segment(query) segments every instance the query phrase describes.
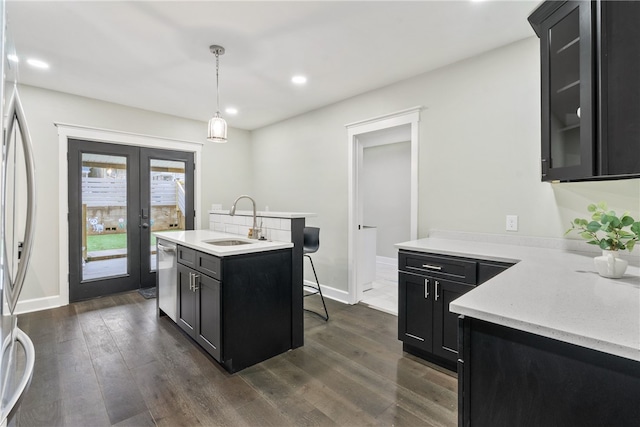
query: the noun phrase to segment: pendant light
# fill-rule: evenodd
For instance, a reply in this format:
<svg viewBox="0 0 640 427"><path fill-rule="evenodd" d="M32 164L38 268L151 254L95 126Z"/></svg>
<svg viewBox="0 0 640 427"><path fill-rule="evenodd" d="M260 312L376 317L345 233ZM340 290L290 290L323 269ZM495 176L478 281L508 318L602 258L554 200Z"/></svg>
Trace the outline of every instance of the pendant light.
<svg viewBox="0 0 640 427"><path fill-rule="evenodd" d="M225 50L222 46L216 45L210 45L210 51L216 56L216 88L217 110L214 117L209 120L208 129L208 135L207 140L218 143L227 143L227 122L220 116L219 97L219 56L224 54Z"/></svg>

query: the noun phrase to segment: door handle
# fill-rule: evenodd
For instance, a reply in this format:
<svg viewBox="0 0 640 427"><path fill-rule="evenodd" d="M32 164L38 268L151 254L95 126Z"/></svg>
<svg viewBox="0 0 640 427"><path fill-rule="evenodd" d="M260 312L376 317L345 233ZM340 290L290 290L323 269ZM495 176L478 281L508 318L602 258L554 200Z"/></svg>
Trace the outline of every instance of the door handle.
<svg viewBox="0 0 640 427"><path fill-rule="evenodd" d="M19 97L16 84L7 111L7 126L4 137L3 151L8 153L12 136L16 122L20 133L26 170L27 198L26 219L22 248L14 279L10 279L8 267L5 267L5 295L10 314L14 313L25 279L30 258L34 234L35 208L35 168L32 142L21 101ZM5 233L4 240L5 250L0 255L3 259L3 265L8 266L8 262L6 250L7 245ZM0 177L1 180L7 177Z"/></svg>
<svg viewBox="0 0 640 427"><path fill-rule="evenodd" d="M193 277L193 291L195 292L199 290L199 281L200 275L198 274L194 274Z"/></svg>
<svg viewBox="0 0 640 427"><path fill-rule="evenodd" d="M429 279L425 279L425 294L424 298L427 299L428 299L429 295L428 288L429 283Z"/></svg>
<svg viewBox="0 0 640 427"><path fill-rule="evenodd" d="M146 229L149 227L149 224L145 222L146 223L142 223L141 226L141 228Z"/></svg>
<svg viewBox="0 0 640 427"><path fill-rule="evenodd" d="M438 296L439 298L438 291L438 287L439 283L436 279L435 284L435 301L438 301Z"/></svg>

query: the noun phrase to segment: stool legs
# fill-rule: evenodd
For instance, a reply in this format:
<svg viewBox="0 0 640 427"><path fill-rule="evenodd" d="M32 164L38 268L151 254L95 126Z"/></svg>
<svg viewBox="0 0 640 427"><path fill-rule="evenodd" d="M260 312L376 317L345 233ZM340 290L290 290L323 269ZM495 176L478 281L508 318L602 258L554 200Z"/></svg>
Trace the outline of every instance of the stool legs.
<svg viewBox="0 0 640 427"><path fill-rule="evenodd" d="M324 299L319 282L312 259L308 254L303 255L310 260L315 279L316 280L317 288L313 286L304 284L304 286L309 287L315 289L315 292L303 296L305 297L317 294L319 294L324 308L325 316L321 314L311 310L306 309L304 310L317 315L324 320L328 321L329 317L328 313Z"/></svg>

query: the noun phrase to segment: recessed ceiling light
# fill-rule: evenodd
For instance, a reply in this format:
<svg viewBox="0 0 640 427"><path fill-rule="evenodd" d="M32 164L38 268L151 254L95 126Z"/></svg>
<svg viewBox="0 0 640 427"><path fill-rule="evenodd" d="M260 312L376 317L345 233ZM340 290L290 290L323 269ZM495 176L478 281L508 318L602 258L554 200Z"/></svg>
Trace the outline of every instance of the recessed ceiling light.
<svg viewBox="0 0 640 427"><path fill-rule="evenodd" d="M19 59L17 55L13 54L9 54L8 56L7 54L7 59L12 62L18 63L19 61Z"/></svg>
<svg viewBox="0 0 640 427"><path fill-rule="evenodd" d="M297 76L293 76L291 80L293 84L301 85L305 84L307 82L307 78L305 76L299 75L295 75Z"/></svg>
<svg viewBox="0 0 640 427"><path fill-rule="evenodd" d="M232 107L229 107L225 109L225 111L227 114L234 115L238 113L238 110L236 108Z"/></svg>
<svg viewBox="0 0 640 427"><path fill-rule="evenodd" d="M48 69L49 68L49 64L43 61L35 59L28 59L27 62L30 65L36 68L44 69Z"/></svg>

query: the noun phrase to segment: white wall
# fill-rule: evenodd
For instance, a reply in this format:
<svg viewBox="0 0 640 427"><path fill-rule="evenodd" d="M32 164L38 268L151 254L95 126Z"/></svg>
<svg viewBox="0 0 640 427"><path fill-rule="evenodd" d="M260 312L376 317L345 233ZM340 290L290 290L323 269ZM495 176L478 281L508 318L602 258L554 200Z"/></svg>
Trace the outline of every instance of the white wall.
<svg viewBox="0 0 640 427"><path fill-rule="evenodd" d="M21 301L56 296L59 286L57 279L59 260L57 252L58 244L58 177L61 169L67 166L57 164L58 152L58 134L53 122L59 122L192 141L203 141L206 137L206 123L151 112L28 86L20 86L20 92L33 142L36 172L37 200L36 233L30 266L21 297ZM229 206L237 195L252 190L252 170L247 160L250 156L250 136L249 132L229 128L229 143L224 145L205 143L202 152L202 212L199 213L201 228L208 228L208 216L206 212L214 202L221 202Z"/></svg>
<svg viewBox="0 0 640 427"><path fill-rule="evenodd" d="M606 200L614 210L631 210L636 217L640 211L640 179L593 183L551 184L540 182L540 97L538 40L533 37L441 69L251 132L229 129L230 142L225 145L205 144L203 150L201 227L208 228L206 212L212 203L222 203L227 209L238 194L247 193L255 196L261 210L268 204L271 210L316 212L319 216L307 222L321 227L321 248L313 258L322 284L347 291L348 147L345 124L421 105L419 177L419 236L426 236L431 228L504 234L505 214L520 215L520 236L561 237L572 218L586 215L585 206L592 201ZM37 172L37 202L36 237L31 266L21 299L44 298L58 294L58 178L61 165L57 165L58 139L53 121L186 140L204 140L206 123L140 110L57 92L23 86L21 92L33 139Z"/></svg>
<svg viewBox="0 0 640 427"><path fill-rule="evenodd" d="M348 145L345 124L421 105L419 176L419 236L425 237L430 229L438 229L505 234L505 214L519 214L520 230L516 235L561 238L573 217L586 215L586 205L592 201L607 200L613 209L632 211L637 216L640 209L640 179L591 183L553 184L540 182L540 71L538 38L532 37L481 55L252 132L255 193L274 210L315 211L319 216L307 222L322 227L322 246L314 258L321 284L347 291L347 153Z"/></svg>
<svg viewBox="0 0 640 427"><path fill-rule="evenodd" d="M397 251L393 244L410 240L410 207L411 149L410 142L397 142L388 144L364 148L361 186L363 201L363 224L377 227L376 251L378 256L395 258Z"/></svg>

